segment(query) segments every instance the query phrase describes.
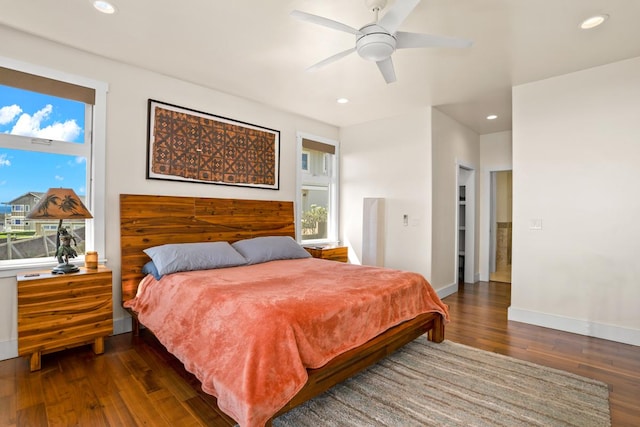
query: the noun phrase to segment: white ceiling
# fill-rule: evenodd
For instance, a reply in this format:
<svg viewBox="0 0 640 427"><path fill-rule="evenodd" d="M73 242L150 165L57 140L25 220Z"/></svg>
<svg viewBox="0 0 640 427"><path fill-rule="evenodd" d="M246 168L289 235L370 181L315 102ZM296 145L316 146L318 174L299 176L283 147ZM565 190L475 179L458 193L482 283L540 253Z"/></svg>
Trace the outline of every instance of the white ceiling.
<svg viewBox="0 0 640 427"><path fill-rule="evenodd" d="M452 36L474 40L470 49L405 49L396 51L393 55L398 82L386 85L374 62L363 60L355 53L316 72L306 72L305 68L354 45L354 36L291 18L289 12L296 9L326 17L359 28L375 19L362 0L187 0L112 0L119 11L114 15L103 15L93 9L91 0L0 0L0 23L33 34L84 50L336 125L345 126L405 113L416 108L433 105L481 134L511 129L511 87L525 83L633 57L640 56L640 0L422 0L399 30ZM610 18L604 25L588 32L578 28L580 21L596 12L609 14ZM350 99L351 103L340 105L335 102L340 96ZM486 121L487 114L498 114L498 120Z"/></svg>

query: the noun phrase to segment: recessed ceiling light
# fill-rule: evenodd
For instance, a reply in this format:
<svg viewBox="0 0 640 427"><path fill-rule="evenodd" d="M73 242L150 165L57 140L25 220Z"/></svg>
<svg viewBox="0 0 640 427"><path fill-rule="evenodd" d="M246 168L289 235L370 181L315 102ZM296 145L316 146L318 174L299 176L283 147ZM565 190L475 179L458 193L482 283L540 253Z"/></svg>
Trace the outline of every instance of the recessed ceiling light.
<svg viewBox="0 0 640 427"><path fill-rule="evenodd" d="M605 14L601 14L599 15L595 15L586 19L581 23L580 27L583 29L591 29L596 27L600 25L605 22L608 18L609 16Z"/></svg>
<svg viewBox="0 0 640 427"><path fill-rule="evenodd" d="M94 8L100 12L107 14L113 14L116 12L116 8L110 3L106 1L98 0L97 0L93 2L93 4Z"/></svg>
<svg viewBox="0 0 640 427"><path fill-rule="evenodd" d="M340 104L345 104L349 102L350 101L346 98L338 98L336 102Z"/></svg>
<svg viewBox="0 0 640 427"><path fill-rule="evenodd" d="M494 120L498 118L498 116L494 114L495 115L489 115L485 118L488 120Z"/></svg>

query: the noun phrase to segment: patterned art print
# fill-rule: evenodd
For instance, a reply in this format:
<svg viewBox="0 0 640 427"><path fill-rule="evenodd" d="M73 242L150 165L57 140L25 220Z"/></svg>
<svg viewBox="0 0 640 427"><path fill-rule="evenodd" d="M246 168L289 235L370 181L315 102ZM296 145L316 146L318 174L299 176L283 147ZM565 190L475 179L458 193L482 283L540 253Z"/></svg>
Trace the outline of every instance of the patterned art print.
<svg viewBox="0 0 640 427"><path fill-rule="evenodd" d="M149 99L149 129L147 178L243 186L273 189L278 189L279 182L279 131L273 130L155 101Z"/></svg>

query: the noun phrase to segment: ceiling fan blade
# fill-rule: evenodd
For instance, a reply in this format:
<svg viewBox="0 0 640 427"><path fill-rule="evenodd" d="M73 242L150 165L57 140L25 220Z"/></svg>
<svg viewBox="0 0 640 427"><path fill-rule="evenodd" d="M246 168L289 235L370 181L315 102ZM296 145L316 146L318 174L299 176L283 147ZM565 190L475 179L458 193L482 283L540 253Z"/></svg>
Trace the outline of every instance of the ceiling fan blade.
<svg viewBox="0 0 640 427"><path fill-rule="evenodd" d="M356 51L356 48L354 47L338 53L319 62L311 66L306 69L308 71L315 71L346 56Z"/></svg>
<svg viewBox="0 0 640 427"><path fill-rule="evenodd" d="M356 35L360 35L362 33L360 31L354 28L342 23L326 18L316 15L311 14L297 10L293 10L290 14L290 16L303 21L327 27L336 30L345 32Z"/></svg>
<svg viewBox="0 0 640 427"><path fill-rule="evenodd" d="M397 0L396 2L379 21L378 24L392 34L396 32L401 25L413 10L420 2L420 0Z"/></svg>
<svg viewBox="0 0 640 427"><path fill-rule="evenodd" d="M396 32L395 36L396 38L396 49L411 48L438 47L461 48L470 47L473 43L472 41L468 40L450 37L406 32Z"/></svg>
<svg viewBox="0 0 640 427"><path fill-rule="evenodd" d="M393 63L391 57L386 58L388 59L376 62L377 65L385 80L387 84L392 83L396 81L396 77Z"/></svg>

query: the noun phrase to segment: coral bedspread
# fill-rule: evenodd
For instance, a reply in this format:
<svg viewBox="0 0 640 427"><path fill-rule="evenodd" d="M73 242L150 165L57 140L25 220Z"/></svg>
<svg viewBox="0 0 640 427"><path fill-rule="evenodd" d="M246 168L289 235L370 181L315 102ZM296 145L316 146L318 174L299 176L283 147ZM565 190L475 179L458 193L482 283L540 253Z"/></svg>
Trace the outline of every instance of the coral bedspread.
<svg viewBox="0 0 640 427"><path fill-rule="evenodd" d="M425 312L440 312L448 321L448 311L428 282L419 274L375 267L353 265L312 258L274 261L256 265L170 274L158 281L148 274L141 283L137 297L124 304L136 312L141 323L151 330L165 347L180 360L201 382L204 391L217 397L219 407L245 427L262 426L304 386L307 380L306 368L319 368L336 356L362 344L391 327Z"/></svg>

